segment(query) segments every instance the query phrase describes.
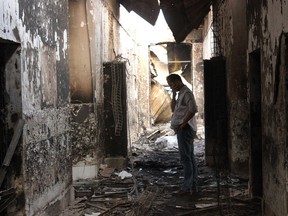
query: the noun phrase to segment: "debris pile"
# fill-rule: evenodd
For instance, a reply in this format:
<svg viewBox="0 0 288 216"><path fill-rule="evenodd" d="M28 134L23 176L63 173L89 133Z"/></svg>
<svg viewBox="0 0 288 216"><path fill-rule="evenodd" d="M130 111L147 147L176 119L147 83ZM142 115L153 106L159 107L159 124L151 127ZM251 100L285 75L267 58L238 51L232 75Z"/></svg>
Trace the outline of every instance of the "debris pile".
<svg viewBox="0 0 288 216"><path fill-rule="evenodd" d="M194 144L196 157L199 167L199 185L200 193L191 195L174 195L173 191L177 190L182 181L183 174L178 152L176 139L170 132L157 129L142 137L131 147L128 167L123 170L118 170L103 166L99 172L99 178L74 182L76 200L75 198L75 204L62 215L87 216L92 216L113 215L122 216L174 215L181 215L214 216L219 215L232 216L256 216L261 215L261 204L259 199L250 199L248 195L248 180L233 177L228 173L222 173L218 176L215 175L214 169L205 166L204 156L205 141L201 139L197 139Z"/></svg>

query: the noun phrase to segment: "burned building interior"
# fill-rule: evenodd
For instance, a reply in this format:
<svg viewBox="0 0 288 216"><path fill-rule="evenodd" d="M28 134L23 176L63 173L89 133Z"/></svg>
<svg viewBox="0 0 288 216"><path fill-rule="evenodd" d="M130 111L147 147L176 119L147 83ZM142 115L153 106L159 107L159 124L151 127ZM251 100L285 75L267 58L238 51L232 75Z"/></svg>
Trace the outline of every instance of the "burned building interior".
<svg viewBox="0 0 288 216"><path fill-rule="evenodd" d="M208 215L279 216L288 215L288 111L288 2L284 0L113 0L2 0L0 6L0 216L42 216L147 215ZM170 128L171 110L171 91L165 78L172 73L180 75L185 85L193 91L198 108L197 119L198 128L194 142L194 151L199 170L199 190L197 194L179 196L173 193L184 179L175 132Z"/></svg>

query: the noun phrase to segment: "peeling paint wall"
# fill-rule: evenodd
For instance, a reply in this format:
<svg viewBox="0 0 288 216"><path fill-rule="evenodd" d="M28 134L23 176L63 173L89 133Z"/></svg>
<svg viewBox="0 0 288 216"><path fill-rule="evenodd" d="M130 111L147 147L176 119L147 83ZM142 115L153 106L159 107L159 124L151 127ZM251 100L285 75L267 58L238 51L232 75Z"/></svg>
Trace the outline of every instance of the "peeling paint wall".
<svg viewBox="0 0 288 216"><path fill-rule="evenodd" d="M246 55L247 39L246 35L247 30L246 21L246 1L237 1L227 0L225 1L218 1L218 5L215 4L213 10L214 19L216 19L214 22L216 29L215 35L220 35L216 40L218 44L220 52L226 59L227 87L228 109L228 147L231 172L235 174L248 177L249 153L248 139L249 129L249 121L247 97L247 84Z"/></svg>
<svg viewBox="0 0 288 216"><path fill-rule="evenodd" d="M71 145L69 131L70 111L68 106L69 102L68 49L68 16L62 16L68 13L68 2L55 0L50 2L44 1L24 0L22 1L14 0L12 1L1 1L0 6L0 38L19 43L21 50L21 96L22 117L25 121L21 144L23 165L21 178L15 179L10 183L19 188L23 188L25 200L25 210L16 208L11 208L9 213L14 215L21 214L32 215L45 214L56 215L73 199L71 163Z"/></svg>
<svg viewBox="0 0 288 216"><path fill-rule="evenodd" d="M274 215L278 216L283 215L287 215L288 211L287 200L288 199L287 192L287 140L287 93L285 81L287 78L287 38L285 42L283 33L288 33L288 22L287 18L288 12L288 1L258 0L260 1L248 1L248 7L247 20L249 29L248 34L248 54L260 48L261 62L261 75L262 95L261 99L262 103L262 126L263 184L263 215L267 216Z"/></svg>

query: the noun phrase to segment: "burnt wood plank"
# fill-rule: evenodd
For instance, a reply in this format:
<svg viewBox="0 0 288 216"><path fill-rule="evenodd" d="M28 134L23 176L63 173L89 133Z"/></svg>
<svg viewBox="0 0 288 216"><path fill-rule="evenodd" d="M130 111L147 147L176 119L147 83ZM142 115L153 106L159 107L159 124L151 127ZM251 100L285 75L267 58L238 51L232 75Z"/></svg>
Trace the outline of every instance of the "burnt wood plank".
<svg viewBox="0 0 288 216"><path fill-rule="evenodd" d="M22 131L24 124L24 120L20 119L17 123L13 136L6 154L0 170L0 188L2 184L5 177L7 171L6 170L8 166L9 166L14 153L20 137L22 133Z"/></svg>

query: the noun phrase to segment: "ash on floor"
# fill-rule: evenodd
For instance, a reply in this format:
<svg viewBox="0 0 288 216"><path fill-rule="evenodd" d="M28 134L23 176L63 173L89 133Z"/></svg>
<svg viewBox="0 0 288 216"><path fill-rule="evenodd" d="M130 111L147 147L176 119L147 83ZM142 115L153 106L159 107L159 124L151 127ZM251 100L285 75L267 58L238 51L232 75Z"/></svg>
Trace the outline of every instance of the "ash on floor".
<svg viewBox="0 0 288 216"><path fill-rule="evenodd" d="M103 167L97 179L85 180L74 182L75 194L75 203L61 214L63 216L98 216L102 215L133 216L165 216L186 215L209 216L261 216L261 199L251 199L248 194L248 180L231 176L229 172L207 167L204 160L205 152L205 139L196 139L194 143L196 159L198 163L199 171L199 193L190 195L174 195L173 191L177 190L181 184L182 180L182 167L180 162L176 138L172 131L166 128L158 128L145 134L130 147L129 160L129 165L124 170L118 170L108 167Z"/></svg>

